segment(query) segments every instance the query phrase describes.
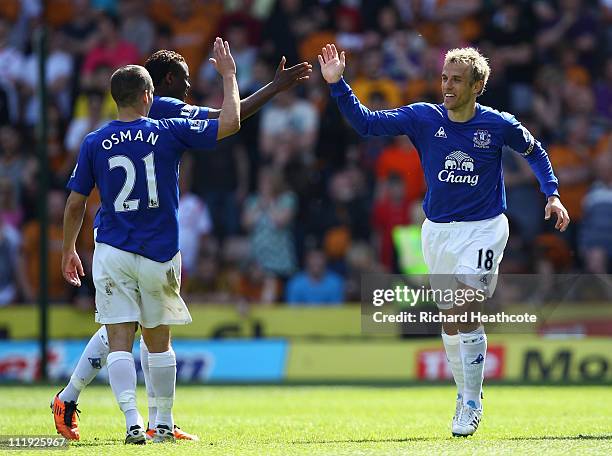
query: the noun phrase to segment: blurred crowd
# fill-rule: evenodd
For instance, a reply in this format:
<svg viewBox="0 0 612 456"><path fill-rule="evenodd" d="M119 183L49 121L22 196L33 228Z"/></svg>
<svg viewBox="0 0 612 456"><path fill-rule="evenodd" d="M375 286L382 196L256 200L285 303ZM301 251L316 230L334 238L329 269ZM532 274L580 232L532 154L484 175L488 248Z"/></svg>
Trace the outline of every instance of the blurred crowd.
<svg viewBox="0 0 612 456"><path fill-rule="evenodd" d="M94 299L91 281L77 291L63 282L60 269L64 186L74 166L83 136L116 116L108 84L113 69L126 63L142 63L156 49L175 49L185 57L191 73L190 103L219 108L223 89L208 58L215 35L228 39L237 64L239 88L243 99L271 80L282 55L290 65L307 60L315 65L310 81L276 97L260 113L244 122L240 133L219 143L214 152L188 151L181 166L180 241L183 258L183 292L190 303L333 304L359 300L361 274L376 272L422 272L418 230L424 216L420 207L425 187L417 153L407 137L359 139L341 117L317 68L316 57L324 43L333 42L348 54L345 76L362 102L372 109L391 108L417 101L440 102L439 73L447 49L474 44L489 58L493 73L480 103L511 112L545 145L559 179L561 196L574 222L566 233L560 234L543 218L544 198L526 161L515 153L504 152L504 168L511 233L501 271L515 273L610 272L612 251L612 6L611 0L386 0L46 0L10 0L0 1L0 305L15 302L31 303L36 299L39 281L40 223L37 216L38 189L41 173L36 160L36 128L39 123L35 38L41 22L49 26L46 86L48 93L48 176L52 189L48 195L50 300L90 308ZM78 247L90 279L93 247L92 222L99 201L93 194Z"/></svg>

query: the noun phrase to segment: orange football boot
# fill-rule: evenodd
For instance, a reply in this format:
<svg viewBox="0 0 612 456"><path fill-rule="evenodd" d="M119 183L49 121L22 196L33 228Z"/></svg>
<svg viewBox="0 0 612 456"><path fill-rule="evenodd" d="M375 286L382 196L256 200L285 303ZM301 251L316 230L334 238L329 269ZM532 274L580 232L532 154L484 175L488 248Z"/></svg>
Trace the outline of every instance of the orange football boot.
<svg viewBox="0 0 612 456"><path fill-rule="evenodd" d="M80 434L77 421L77 417L80 412L77 407L77 404L73 401L69 402L61 401L58 393L54 398L51 407L54 417L55 426L58 434L60 434L68 440L80 440Z"/></svg>
<svg viewBox="0 0 612 456"><path fill-rule="evenodd" d="M180 440L186 440L199 441L199 437L197 435L191 434L188 433L182 430L176 425L174 425L174 429L173 431L175 439Z"/></svg>
<svg viewBox="0 0 612 456"><path fill-rule="evenodd" d="M190 434L182 430L176 425L174 425L174 435L175 439L180 440L186 440L199 441L199 437L196 435ZM146 432L146 436L147 440L152 440L154 437L156 432L155 429L148 428Z"/></svg>

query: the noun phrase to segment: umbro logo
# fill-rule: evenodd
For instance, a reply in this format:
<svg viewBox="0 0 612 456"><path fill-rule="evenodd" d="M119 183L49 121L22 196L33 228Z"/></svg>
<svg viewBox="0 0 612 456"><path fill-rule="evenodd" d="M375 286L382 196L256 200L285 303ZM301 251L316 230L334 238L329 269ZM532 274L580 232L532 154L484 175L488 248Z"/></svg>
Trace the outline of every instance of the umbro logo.
<svg viewBox="0 0 612 456"><path fill-rule="evenodd" d="M477 358L470 363L471 364L481 364L484 360L484 356L481 354L479 354Z"/></svg>
<svg viewBox="0 0 612 456"><path fill-rule="evenodd" d="M447 136L443 127L441 126L435 134L434 136L440 138L447 138Z"/></svg>

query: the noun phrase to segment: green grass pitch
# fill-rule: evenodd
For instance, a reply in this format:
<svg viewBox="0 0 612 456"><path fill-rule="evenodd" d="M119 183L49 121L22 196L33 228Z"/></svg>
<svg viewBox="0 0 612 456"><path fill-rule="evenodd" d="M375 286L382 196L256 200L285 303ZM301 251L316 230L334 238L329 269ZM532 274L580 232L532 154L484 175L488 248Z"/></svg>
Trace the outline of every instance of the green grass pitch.
<svg viewBox="0 0 612 456"><path fill-rule="evenodd" d="M178 388L175 406L175 420L184 430L199 434L201 441L160 444L148 444L144 447L127 447L123 445L124 426L123 417L115 402L109 386L90 386L82 395L79 407L82 411L80 422L82 440L71 445L68 451L53 454L121 455L146 454L183 455L194 454L217 455L369 455L373 454L476 455L612 455L612 387L554 387L492 386L485 389L484 415L481 427L475 436L468 438L451 438L449 428L454 406L454 389L449 386L411 387L283 386L190 386ZM48 404L58 387L0 387L0 435L54 434L53 418ZM146 420L146 400L144 389L139 388L139 408ZM10 454L27 454L22 451Z"/></svg>

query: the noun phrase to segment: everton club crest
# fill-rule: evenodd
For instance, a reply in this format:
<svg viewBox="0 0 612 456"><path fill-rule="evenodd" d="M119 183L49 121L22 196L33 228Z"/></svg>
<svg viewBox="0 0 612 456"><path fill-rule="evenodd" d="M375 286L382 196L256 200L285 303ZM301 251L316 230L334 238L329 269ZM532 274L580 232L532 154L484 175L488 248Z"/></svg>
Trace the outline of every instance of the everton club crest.
<svg viewBox="0 0 612 456"><path fill-rule="evenodd" d="M480 148L488 148L491 142L491 134L486 130L479 129L474 132L473 141L475 147Z"/></svg>

